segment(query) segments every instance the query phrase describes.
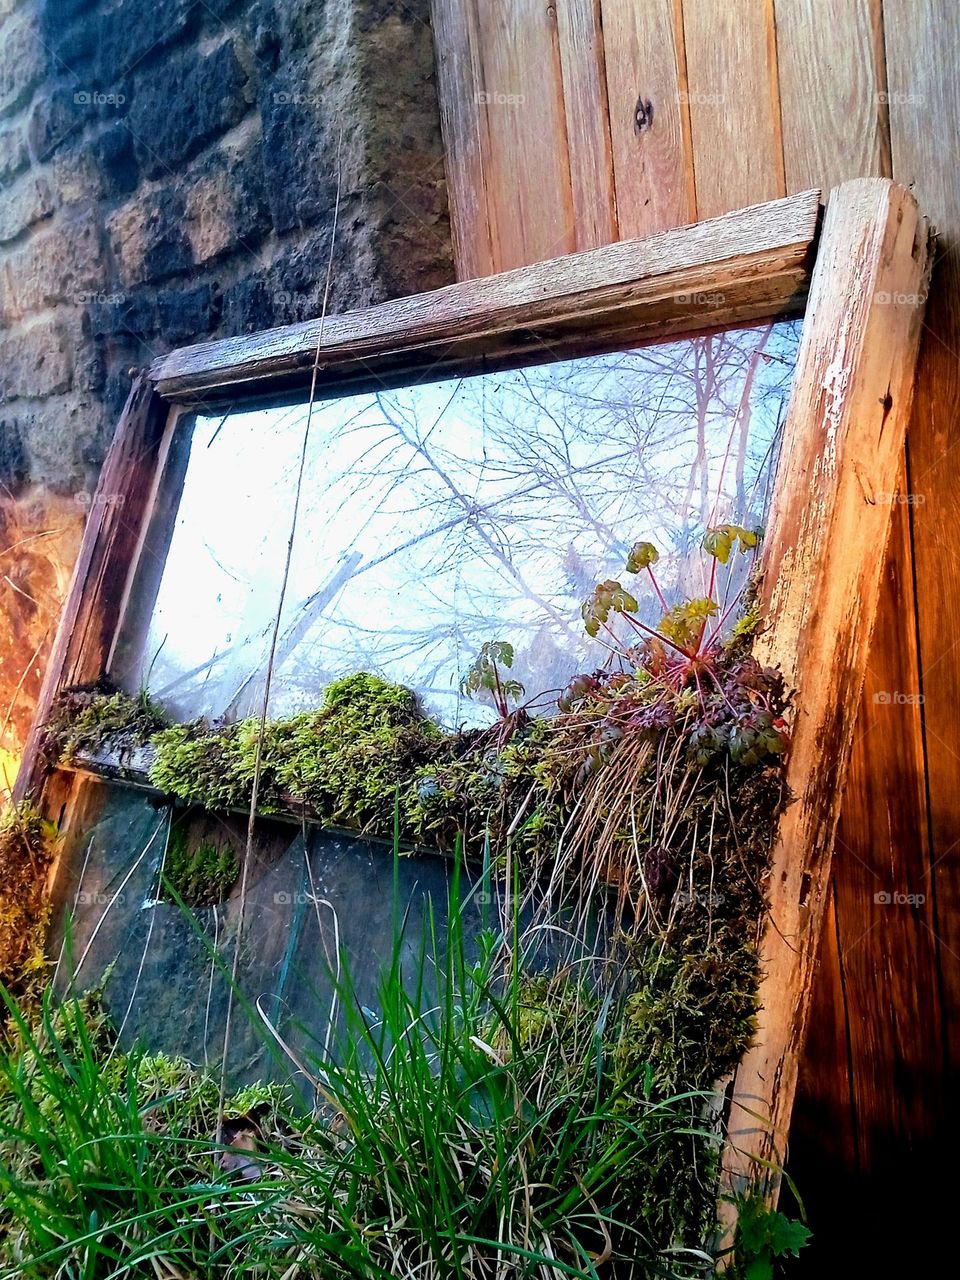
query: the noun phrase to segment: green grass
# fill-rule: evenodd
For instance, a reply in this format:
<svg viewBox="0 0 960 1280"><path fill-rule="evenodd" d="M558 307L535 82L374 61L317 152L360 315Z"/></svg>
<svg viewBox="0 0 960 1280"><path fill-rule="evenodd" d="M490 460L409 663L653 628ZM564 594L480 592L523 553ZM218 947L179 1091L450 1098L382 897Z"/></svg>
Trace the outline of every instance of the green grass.
<svg viewBox="0 0 960 1280"><path fill-rule="evenodd" d="M623 1001L594 994L570 972L545 978L526 975L522 955L489 931L469 945L460 928L460 892L455 874L446 933L431 921L412 968L402 926L380 980L377 1015L359 1005L349 973L339 978L333 1051L304 1056L302 1078L315 1103L271 1085L245 1091L225 1108L255 1150L238 1152L215 1142L219 1077L135 1047L120 1051L94 999L56 1004L49 992L29 1019L8 999L10 1044L0 1061L0 1254L4 1275L105 1280L109 1277L399 1277L420 1278L693 1275L711 1268L703 1240L671 1232L664 1204L649 1200L671 1152L709 1169L717 1137L700 1120L707 1099L697 1091L662 1099L651 1093L644 1064L626 1076L617 1065ZM704 1204L714 1194L704 1176ZM240 1169L223 1168L225 1152Z"/></svg>

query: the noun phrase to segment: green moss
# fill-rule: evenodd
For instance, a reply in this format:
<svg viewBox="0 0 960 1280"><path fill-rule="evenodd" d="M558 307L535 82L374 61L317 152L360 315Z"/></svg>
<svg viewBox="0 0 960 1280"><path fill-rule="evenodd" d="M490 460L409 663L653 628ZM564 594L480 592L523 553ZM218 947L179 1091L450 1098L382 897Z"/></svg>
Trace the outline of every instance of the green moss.
<svg viewBox="0 0 960 1280"><path fill-rule="evenodd" d="M424 715L411 691L363 672L331 683L320 710L266 724L261 755L260 808L265 812L302 805L321 821L387 834L391 831L397 790L409 786L417 768L436 753L444 737L438 727ZM251 719L215 731L202 724L173 726L151 738L156 755L149 774L153 785L187 803L197 803L211 809L245 807L250 802L260 728L258 719Z"/></svg>
<svg viewBox="0 0 960 1280"><path fill-rule="evenodd" d="M184 818L172 825L166 853L164 875L169 886L177 897L190 907L214 905L225 899L235 883L239 872L239 862L233 849L228 845L219 845L210 840L190 841L189 825Z"/></svg>
<svg viewBox="0 0 960 1280"><path fill-rule="evenodd" d="M38 984L46 971L44 947L49 911L46 895L46 879L56 840L56 831L28 806L9 807L0 817L0 983L17 995L29 995Z"/></svg>
<svg viewBox="0 0 960 1280"><path fill-rule="evenodd" d="M168 725L169 721L164 711L143 691L134 698L122 692L97 687L72 689L61 694L46 727L45 751L53 760L68 764L81 754L95 754L106 748L121 748L143 744L156 732Z"/></svg>

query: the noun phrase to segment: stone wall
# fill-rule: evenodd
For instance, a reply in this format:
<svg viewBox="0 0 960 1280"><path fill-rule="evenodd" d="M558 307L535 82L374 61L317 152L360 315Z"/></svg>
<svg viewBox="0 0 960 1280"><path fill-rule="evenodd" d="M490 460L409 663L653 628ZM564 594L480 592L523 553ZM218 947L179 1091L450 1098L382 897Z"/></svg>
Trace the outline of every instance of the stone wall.
<svg viewBox="0 0 960 1280"><path fill-rule="evenodd" d="M134 369L173 346L295 321L319 314L338 182L342 199L335 244L331 309L340 310L438 286L453 278L428 0L0 0L0 746L15 752L29 721L45 656L100 463Z"/></svg>

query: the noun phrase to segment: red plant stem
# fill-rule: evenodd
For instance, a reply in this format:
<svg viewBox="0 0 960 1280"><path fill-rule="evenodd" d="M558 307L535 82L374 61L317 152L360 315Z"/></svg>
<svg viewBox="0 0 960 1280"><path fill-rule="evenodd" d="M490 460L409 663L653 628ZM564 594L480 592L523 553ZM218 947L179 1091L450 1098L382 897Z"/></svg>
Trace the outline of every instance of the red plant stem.
<svg viewBox="0 0 960 1280"><path fill-rule="evenodd" d="M694 669L694 679L698 698L702 708L704 704L704 695L698 673Z"/></svg>
<svg viewBox="0 0 960 1280"><path fill-rule="evenodd" d="M673 641L668 637L642 623L627 611L622 614L634 627L669 646L684 657L690 660L696 653L686 649Z"/></svg>
<svg viewBox="0 0 960 1280"><path fill-rule="evenodd" d="M666 601L658 584L651 566L647 565L647 571L664 613L668 613L669 611Z"/></svg>
<svg viewBox="0 0 960 1280"><path fill-rule="evenodd" d="M496 687L495 699L499 715L501 719L505 719L508 713L507 703L502 691L502 687L500 681L496 662L494 661L492 664Z"/></svg>
<svg viewBox="0 0 960 1280"><path fill-rule="evenodd" d="M716 581L716 576L718 560L716 556L712 556L712 562L710 580L708 589L707 598L713 601ZM701 651L701 646L706 629L708 619L704 617L698 636L694 653L698 655Z"/></svg>
<svg viewBox="0 0 960 1280"><path fill-rule="evenodd" d="M717 624L716 628L711 633L704 648L705 651L710 648L712 644L716 642L721 633L725 623L739 603L741 598L739 593L724 612Z"/></svg>
<svg viewBox="0 0 960 1280"><path fill-rule="evenodd" d="M622 657L625 656L620 639L613 630L606 622L602 622L601 625L605 631L609 634L617 647L613 652ZM628 614L623 616L629 617Z"/></svg>

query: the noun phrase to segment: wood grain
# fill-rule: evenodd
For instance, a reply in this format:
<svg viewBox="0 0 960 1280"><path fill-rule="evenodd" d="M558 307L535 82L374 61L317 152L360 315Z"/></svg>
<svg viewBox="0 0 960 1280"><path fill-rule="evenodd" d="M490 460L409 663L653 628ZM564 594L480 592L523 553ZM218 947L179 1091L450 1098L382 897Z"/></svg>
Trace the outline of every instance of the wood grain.
<svg viewBox="0 0 960 1280"><path fill-rule="evenodd" d="M556 7L576 245L576 249L588 249L611 243L619 238L608 104L604 36L599 0L559 0Z"/></svg>
<svg viewBox="0 0 960 1280"><path fill-rule="evenodd" d="M915 499L912 507L931 842L931 883L937 912L931 944L936 950L942 990L950 1107L941 1118L945 1138L960 1131L955 1085L960 1071L960 734L957 717L960 701L960 557L960 486L957 479L960 456L957 406L960 401L960 195L954 158L960 154L960 7L937 0L888 0L884 3L893 166L901 181L913 184L938 229L937 257L918 371L916 396L909 434L909 488Z"/></svg>
<svg viewBox="0 0 960 1280"><path fill-rule="evenodd" d="M45 671L43 685L13 793L15 803L36 795L44 772L40 749L45 725L58 692L62 687L97 681L103 673L117 626L131 558L139 538L168 410L145 373L135 379L102 468L52 652Z"/></svg>
<svg viewBox="0 0 960 1280"><path fill-rule="evenodd" d="M835 856L821 934L817 973L812 991L808 1030L798 1076L794 1111L790 1129L790 1170L812 1212L826 1166L835 1171L839 1178L854 1176L859 1167L858 1139L852 1080L850 1070L850 1031L835 893L838 860Z"/></svg>
<svg viewBox="0 0 960 1280"><path fill-rule="evenodd" d="M576 250L576 241L556 10L541 0L484 0L477 4L477 27L481 44L482 92L486 110L488 152L483 162L486 181L495 198L488 203L495 270L504 270L542 261Z"/></svg>
<svg viewBox="0 0 960 1280"><path fill-rule="evenodd" d="M842 954L850 1031L850 1065L862 1168L893 1173L897 1153L934 1141L944 1113L939 1055L941 1012L935 951L931 944L935 921L927 834L924 766L909 506L905 473L898 484L891 541L884 569L879 609L857 726L858 751L853 752L834 858L839 943Z"/></svg>
<svg viewBox="0 0 960 1280"><path fill-rule="evenodd" d="M776 31L786 191L801 190L816 184L826 190L847 179L859 176L890 176L891 170L881 0L834 0L827 10L818 0L775 0Z"/></svg>
<svg viewBox="0 0 960 1280"><path fill-rule="evenodd" d="M777 198L785 193L779 103L773 0L683 0L683 19L698 217L711 217L745 205Z"/></svg>
<svg viewBox="0 0 960 1280"><path fill-rule="evenodd" d="M724 1167L735 1188L762 1170L771 1197L778 1189L809 1008L834 841L879 595L881 570L909 412L929 260L927 227L910 192L884 179L859 179L836 188L829 199L809 300L764 553L763 611L770 625L756 645L760 660L778 666L798 695L787 778L796 799L782 818L769 884L770 917L762 944L761 1008L756 1040L736 1073Z"/></svg>
<svg viewBox="0 0 960 1280"><path fill-rule="evenodd" d="M351 382L381 384L386 377L441 376L484 360L560 358L556 345L579 335L584 341L642 341L670 334L795 311L805 297L819 213L819 192L809 192L639 241L629 241L366 309L256 334L181 349L155 361L151 372L162 395L184 401L232 392L241 387L304 386L308 382L321 334L319 387L324 395Z"/></svg>
<svg viewBox="0 0 960 1280"><path fill-rule="evenodd" d="M943 1186L935 1153L942 1144L949 1115L941 1052L941 1004L933 930L935 917L927 835L923 742L915 623L909 506L897 502L847 781L833 860L831 909L822 933L820 958L790 1137L789 1169L805 1201L815 1240L801 1271L815 1277L829 1272L831 1260L843 1252L853 1227L859 1236L858 1263L865 1274L912 1274L937 1257L932 1232L910 1237L862 1230L868 1221L928 1221ZM903 474L897 492L909 492Z"/></svg>
<svg viewBox="0 0 960 1280"><path fill-rule="evenodd" d="M495 269L492 248L484 165L490 153L485 107L480 101L483 79L480 61L480 42L473 0L432 0L431 4L441 121L455 263L459 280L492 274Z"/></svg>
<svg viewBox="0 0 960 1280"><path fill-rule="evenodd" d="M801 1180L822 1161L843 1177L889 1165L891 1152L907 1152L912 1141L935 1127L943 1110L942 1089L924 1067L940 1037L941 1009L932 936L934 905L929 879L923 744L909 507L905 467L901 467L889 544L832 864L832 918L824 928L808 1039L800 1072L797 1112L808 1120L791 1131L791 1159ZM918 898L916 904L896 901L897 894ZM925 1077L923 1090L910 1084Z"/></svg>
<svg viewBox="0 0 960 1280"><path fill-rule="evenodd" d="M686 87L682 12L674 0L649 0L642 4L627 4L620 0L601 0L618 221L621 237L642 237L696 220L696 209Z"/></svg>

